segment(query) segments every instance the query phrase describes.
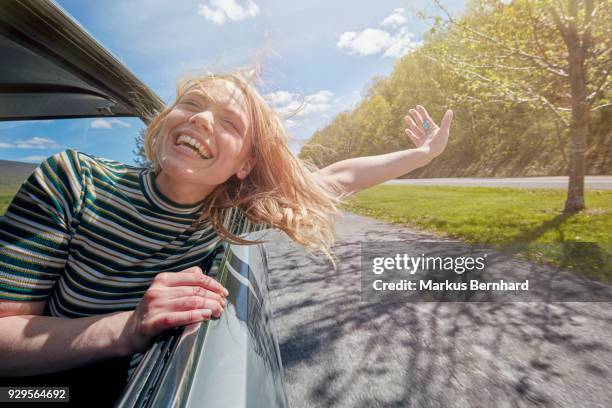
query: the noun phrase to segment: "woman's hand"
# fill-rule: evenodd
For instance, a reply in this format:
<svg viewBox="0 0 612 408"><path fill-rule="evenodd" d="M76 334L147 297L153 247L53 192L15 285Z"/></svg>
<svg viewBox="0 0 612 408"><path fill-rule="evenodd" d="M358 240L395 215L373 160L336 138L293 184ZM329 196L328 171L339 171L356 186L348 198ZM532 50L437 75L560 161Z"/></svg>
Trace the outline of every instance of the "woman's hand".
<svg viewBox="0 0 612 408"><path fill-rule="evenodd" d="M443 152L448 142L449 132L451 121L454 113L449 109L445 114L439 127L430 117L424 106L417 105L416 109L409 110L411 116L406 116L405 119L408 128L405 129L405 133L410 137L417 147L432 155L432 158L437 156Z"/></svg>
<svg viewBox="0 0 612 408"><path fill-rule="evenodd" d="M203 274L201 268L196 266L180 272L165 272L158 274L138 305L129 318L124 333L127 342L130 346L132 353L144 351L149 342L156 336L167 329L182 326L220 316L226 304L225 298L229 293L220 283L211 277Z"/></svg>

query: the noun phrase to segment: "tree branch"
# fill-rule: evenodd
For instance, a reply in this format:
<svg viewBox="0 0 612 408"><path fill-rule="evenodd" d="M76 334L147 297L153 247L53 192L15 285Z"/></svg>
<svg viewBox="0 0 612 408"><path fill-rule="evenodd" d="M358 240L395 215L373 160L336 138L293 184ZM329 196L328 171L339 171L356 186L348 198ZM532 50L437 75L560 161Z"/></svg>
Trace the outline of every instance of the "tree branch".
<svg viewBox="0 0 612 408"><path fill-rule="evenodd" d="M527 3L527 7L529 16L531 21L531 26L533 34L534 40L539 51L547 65L552 66L552 65L548 59L546 53L539 40L538 31L536 28L536 21L534 16L533 15L531 3Z"/></svg>
<svg viewBox="0 0 612 408"><path fill-rule="evenodd" d="M554 74L565 78L568 77L568 73L563 68L553 64L545 58L540 57L511 46L497 38L483 33L472 28L467 25L456 22L445 7L441 4L439 0L433 0L436 4L447 16L449 22L453 25L460 26L477 37L481 38L489 43L510 51L512 54L520 56L530 61L535 65ZM479 42L473 37L469 38L474 42Z"/></svg>
<svg viewBox="0 0 612 408"><path fill-rule="evenodd" d="M598 86L596 86L596 90L589 95L588 95L586 99L590 103L600 96L600 94L611 84L610 69L608 67L602 76L601 84Z"/></svg>
<svg viewBox="0 0 612 408"><path fill-rule="evenodd" d="M584 31L582 36L581 47L583 54L586 58L588 51L592 44L591 25L594 12L594 6L592 0L584 0L585 4L585 24Z"/></svg>
<svg viewBox="0 0 612 408"><path fill-rule="evenodd" d="M555 9L551 6L548 9L555 23L556 27L562 38L567 47L569 48L570 44L569 39L567 36L567 30L568 28L564 25L562 20L561 18Z"/></svg>
<svg viewBox="0 0 612 408"><path fill-rule="evenodd" d="M600 105L591 109L591 111L594 111L605 108L605 107L612 106L612 103L608 103L606 104Z"/></svg>

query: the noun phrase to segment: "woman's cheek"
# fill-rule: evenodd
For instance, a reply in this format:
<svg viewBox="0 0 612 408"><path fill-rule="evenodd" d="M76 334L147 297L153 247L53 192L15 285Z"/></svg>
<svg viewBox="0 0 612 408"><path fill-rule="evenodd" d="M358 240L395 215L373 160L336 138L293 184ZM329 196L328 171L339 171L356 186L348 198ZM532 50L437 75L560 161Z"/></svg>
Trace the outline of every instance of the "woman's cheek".
<svg viewBox="0 0 612 408"><path fill-rule="evenodd" d="M238 139L230 134L225 134L224 140L225 142L227 152L230 153L232 161L237 160L240 155L241 151L243 145L242 140Z"/></svg>
<svg viewBox="0 0 612 408"><path fill-rule="evenodd" d="M186 112L179 109L175 109L170 112L166 118L166 126L165 126L167 129L171 129L188 120L189 117Z"/></svg>

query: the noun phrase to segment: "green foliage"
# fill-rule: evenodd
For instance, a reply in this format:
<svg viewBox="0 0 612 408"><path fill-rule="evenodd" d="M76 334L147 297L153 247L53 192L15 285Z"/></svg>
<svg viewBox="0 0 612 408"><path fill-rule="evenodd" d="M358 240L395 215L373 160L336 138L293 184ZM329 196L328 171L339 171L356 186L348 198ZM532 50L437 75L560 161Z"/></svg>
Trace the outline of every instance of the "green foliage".
<svg viewBox="0 0 612 408"><path fill-rule="evenodd" d="M424 45L397 61L391 76L374 79L364 94L364 100L351 112L343 112L327 127L316 133L299 155L322 167L346 158L383 153L413 146L404 132L403 117L417 104L424 105L435 120L440 120L445 110L451 108L455 113L449 144L445 152L429 165L411 172L410 177L507 176L558 175L567 173L571 114L570 83L567 76L569 66L566 44L551 15L553 9L567 19L570 11L559 9L560 2L541 0L516 0L510 3L493 0L468 1L465 14L452 20L438 17L432 30L424 37ZM596 108L610 102L612 96L607 85L593 98L586 154L587 174L612 174L612 107ZM610 78L612 34L612 0L601 0L591 23L593 46L585 62L589 67L588 92L593 95ZM585 19L578 11L578 19Z"/></svg>
<svg viewBox="0 0 612 408"><path fill-rule="evenodd" d="M136 164L142 167L150 167L151 165L150 161L146 157L144 145L144 138L146 133L146 129L140 129L139 133L136 139L136 148L133 152L134 156L134 160Z"/></svg>

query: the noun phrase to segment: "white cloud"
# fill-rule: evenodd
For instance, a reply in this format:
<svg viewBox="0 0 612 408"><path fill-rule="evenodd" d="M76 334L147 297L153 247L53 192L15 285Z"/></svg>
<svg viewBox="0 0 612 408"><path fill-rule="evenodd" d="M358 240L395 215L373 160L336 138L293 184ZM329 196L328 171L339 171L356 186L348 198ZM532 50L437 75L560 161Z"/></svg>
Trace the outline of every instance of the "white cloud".
<svg viewBox="0 0 612 408"><path fill-rule="evenodd" d="M419 45L413 42L413 34L408 31L406 26L407 20L404 15L404 8L395 8L391 14L381 21L380 26L390 27L390 29L367 28L361 31L349 31L342 33L336 45L340 49L346 51L349 55L370 56L368 55L380 54L384 57L400 58Z"/></svg>
<svg viewBox="0 0 612 408"><path fill-rule="evenodd" d="M327 104L333 96L334 95L331 91L327 90L323 90L313 94L309 95L306 99L309 104Z"/></svg>
<svg viewBox="0 0 612 408"><path fill-rule="evenodd" d="M36 136L26 140L19 140L4 142L0 142L0 148L6 148L29 149L43 149L56 148L60 146L52 140L47 138L40 137L36 137Z"/></svg>
<svg viewBox="0 0 612 408"><path fill-rule="evenodd" d="M343 33L340 37L337 46L340 49L346 50L351 55L357 54L362 56L366 56L378 53L388 48L391 44L391 36L388 32L378 29L368 28L360 32L355 32L351 31Z"/></svg>
<svg viewBox="0 0 612 408"><path fill-rule="evenodd" d="M234 0L209 0L208 5L198 4L198 14L203 16L214 23L220 25L224 24L227 21L238 21L255 16L260 12L258 5L251 0L247 0L245 6L240 5Z"/></svg>
<svg viewBox="0 0 612 408"><path fill-rule="evenodd" d="M380 53L382 52L384 57L393 57L397 58L404 55L416 46L412 41L413 34L403 29L395 34L390 34L389 32L378 29L368 28L360 32L346 32L341 35L337 45L339 49L347 51L351 55L367 56Z"/></svg>
<svg viewBox="0 0 612 408"><path fill-rule="evenodd" d="M401 30L398 34L393 37L393 41L391 46L387 49L383 55L385 57L399 58L405 55L412 50L419 44L413 42L413 34L405 30Z"/></svg>
<svg viewBox="0 0 612 408"><path fill-rule="evenodd" d="M273 106L278 106L290 103L293 98L289 92L285 91L279 91L266 94L264 98Z"/></svg>
<svg viewBox="0 0 612 408"><path fill-rule="evenodd" d="M299 124L300 123L296 121L291 119L285 119L284 122L285 127L288 128L293 128L298 126Z"/></svg>
<svg viewBox="0 0 612 408"><path fill-rule="evenodd" d="M126 128L131 126L131 124L116 118L108 119L97 118L90 122L90 127L94 129L113 129L114 124L115 125Z"/></svg>
<svg viewBox="0 0 612 408"><path fill-rule="evenodd" d="M304 129L305 121L311 120L304 118L315 113L321 113L330 109L334 94L328 90L323 90L310 94L304 95L297 93L293 93L286 91L279 91L266 94L264 98L283 119L284 124L287 129L294 128L299 128Z"/></svg>
<svg viewBox="0 0 612 408"><path fill-rule="evenodd" d="M283 91L277 91L263 96L282 117L286 117L290 116L303 117L311 114L325 111L331 107L330 102L334 94L328 90L322 90L315 93L307 95L302 98L300 94ZM299 125L294 121L290 127Z"/></svg>
<svg viewBox="0 0 612 408"><path fill-rule="evenodd" d="M402 8L398 8L394 10L392 14L386 17L381 23L382 26L388 26L395 27L400 26L406 23L407 21L406 17L402 14L404 13L404 9Z"/></svg>
<svg viewBox="0 0 612 408"><path fill-rule="evenodd" d="M34 156L30 156L24 157L20 159L21 161L32 162L40 163L41 162L47 158L47 156L40 156L32 155Z"/></svg>

